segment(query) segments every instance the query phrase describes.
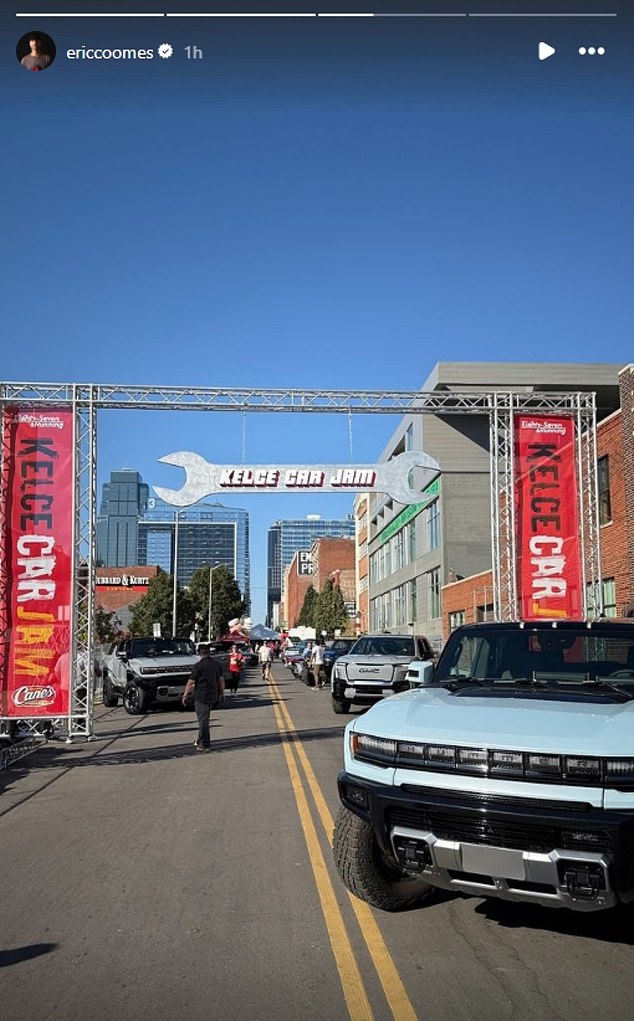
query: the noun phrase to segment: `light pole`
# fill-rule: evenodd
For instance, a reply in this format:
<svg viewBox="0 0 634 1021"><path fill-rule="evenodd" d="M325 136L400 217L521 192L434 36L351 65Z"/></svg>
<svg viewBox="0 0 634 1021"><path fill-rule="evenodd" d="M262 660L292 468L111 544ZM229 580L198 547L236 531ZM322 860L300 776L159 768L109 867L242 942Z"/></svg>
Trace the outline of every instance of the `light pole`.
<svg viewBox="0 0 634 1021"><path fill-rule="evenodd" d="M209 571L208 616L208 640L211 641L211 632L212 610L212 582L213 572L219 567L225 566L222 564L217 564L210 568Z"/></svg>
<svg viewBox="0 0 634 1021"><path fill-rule="evenodd" d="M178 547L179 519L180 511L176 510L175 515L174 546L173 581L173 594L172 617L172 635L176 638L177 630L177 594L178 582L177 578L178 556Z"/></svg>

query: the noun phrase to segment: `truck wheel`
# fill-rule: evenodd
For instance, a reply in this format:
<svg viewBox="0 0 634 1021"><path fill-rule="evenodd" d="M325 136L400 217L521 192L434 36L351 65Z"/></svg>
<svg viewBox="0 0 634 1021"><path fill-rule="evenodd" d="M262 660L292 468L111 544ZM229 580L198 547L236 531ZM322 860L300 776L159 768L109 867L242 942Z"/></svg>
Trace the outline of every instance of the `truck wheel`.
<svg viewBox="0 0 634 1021"><path fill-rule="evenodd" d="M333 711L337 714L344 714L349 713L350 709L350 701L347 700L339 701L332 697L332 703Z"/></svg>
<svg viewBox="0 0 634 1021"><path fill-rule="evenodd" d="M135 684L131 683L126 688L123 695L123 704L124 708L129 715L141 715L146 712L148 701L147 694Z"/></svg>
<svg viewBox="0 0 634 1021"><path fill-rule="evenodd" d="M109 708L118 706L118 697L113 687L112 682L108 676L104 674L103 681L103 705Z"/></svg>
<svg viewBox="0 0 634 1021"><path fill-rule="evenodd" d="M407 875L395 865L387 862L382 855L375 839L371 825L361 819L342 806L336 820L333 837L333 855L337 870L346 887L356 896L376 908L392 912L420 906L430 898L433 888L420 878Z"/></svg>

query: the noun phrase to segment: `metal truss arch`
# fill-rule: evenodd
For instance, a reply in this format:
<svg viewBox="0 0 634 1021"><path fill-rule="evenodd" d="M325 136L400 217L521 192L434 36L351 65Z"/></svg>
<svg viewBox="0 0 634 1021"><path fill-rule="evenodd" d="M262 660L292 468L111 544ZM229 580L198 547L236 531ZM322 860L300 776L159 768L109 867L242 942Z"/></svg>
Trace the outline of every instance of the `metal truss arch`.
<svg viewBox="0 0 634 1021"><path fill-rule="evenodd" d="M566 414L575 418L585 609L593 617L602 613L600 540L598 506L595 394L586 392L545 392L529 390L458 390L432 391L273 389L213 387L174 387L93 383L0 382L0 413L10 404L72 408L74 416L75 462L72 636L73 673L69 717L54 722L65 729L69 738L92 734L97 488L97 411L107 409L336 414L485 415L489 418L490 464L490 492L494 614L499 620L516 618L518 603L515 556L514 479L514 417L521 412L540 414ZM9 582L6 553L6 521L0 500L0 671L4 668L9 624L6 609ZM0 443L0 478L6 492L7 454ZM31 718L24 723L37 735L39 722Z"/></svg>

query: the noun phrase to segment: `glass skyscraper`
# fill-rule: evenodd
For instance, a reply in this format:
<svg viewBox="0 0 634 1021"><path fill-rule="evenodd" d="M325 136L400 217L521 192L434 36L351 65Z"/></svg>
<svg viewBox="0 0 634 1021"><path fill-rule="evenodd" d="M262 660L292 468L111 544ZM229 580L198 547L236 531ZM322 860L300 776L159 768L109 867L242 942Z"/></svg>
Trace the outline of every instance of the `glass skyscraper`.
<svg viewBox="0 0 634 1021"><path fill-rule="evenodd" d="M178 583L186 587L197 567L222 564L233 574L248 606L250 601L249 514L243 509L226 507L219 503L201 503L181 510L150 494L149 489L136 471L111 472L110 482L103 485L101 510L97 525L97 560L105 566L157 565L168 573L173 573L174 559L176 552Z"/></svg>
<svg viewBox="0 0 634 1021"><path fill-rule="evenodd" d="M149 485L143 482L141 476L138 472L127 469L110 473L110 482L103 483L101 507L97 520L97 558L100 565L108 567L116 567L129 566L138 564L138 524L147 507L149 496Z"/></svg>

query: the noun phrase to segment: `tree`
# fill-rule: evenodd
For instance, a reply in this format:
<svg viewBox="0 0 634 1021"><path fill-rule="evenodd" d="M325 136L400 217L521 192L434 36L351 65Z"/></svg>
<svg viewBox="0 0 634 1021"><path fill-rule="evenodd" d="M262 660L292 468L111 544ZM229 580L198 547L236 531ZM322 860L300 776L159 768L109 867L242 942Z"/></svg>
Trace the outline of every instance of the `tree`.
<svg viewBox="0 0 634 1021"><path fill-rule="evenodd" d="M172 635L173 613L173 576L161 572L155 577L150 579L147 594L132 607L130 630L134 635L152 635L154 623L160 623L162 635L167 636ZM194 612L189 592L177 590L176 625L177 634L188 636L193 629L194 621Z"/></svg>
<svg viewBox="0 0 634 1021"><path fill-rule="evenodd" d="M238 584L230 571L223 564L212 569L211 586L211 632L216 638L220 638L227 632L229 620L243 616L247 608L246 604L242 597ZM201 630L203 634L207 634L209 618L210 567L204 566L194 572L189 587L189 591L194 621Z"/></svg>
<svg viewBox="0 0 634 1021"><path fill-rule="evenodd" d="M318 633L325 631L331 636L336 629L346 630L348 623L348 616L340 587L328 579L317 598L313 616L313 625Z"/></svg>
<svg viewBox="0 0 634 1021"><path fill-rule="evenodd" d="M95 610L94 620L96 639L97 644L107 644L113 642L121 629L121 622L114 611L109 612L98 606Z"/></svg>
<svg viewBox="0 0 634 1021"><path fill-rule="evenodd" d="M318 595L312 583L307 590L304 599L299 615L297 619L296 626L301 626L314 627L313 621L315 608L318 599Z"/></svg>

